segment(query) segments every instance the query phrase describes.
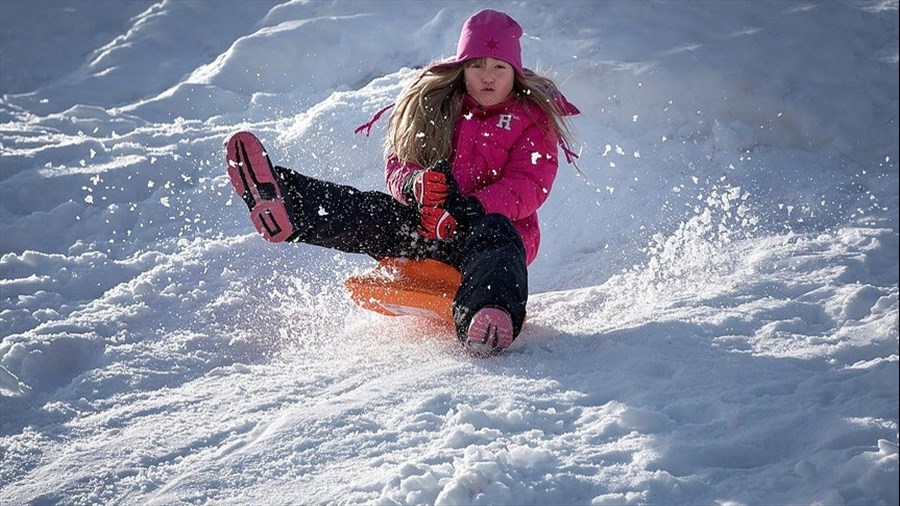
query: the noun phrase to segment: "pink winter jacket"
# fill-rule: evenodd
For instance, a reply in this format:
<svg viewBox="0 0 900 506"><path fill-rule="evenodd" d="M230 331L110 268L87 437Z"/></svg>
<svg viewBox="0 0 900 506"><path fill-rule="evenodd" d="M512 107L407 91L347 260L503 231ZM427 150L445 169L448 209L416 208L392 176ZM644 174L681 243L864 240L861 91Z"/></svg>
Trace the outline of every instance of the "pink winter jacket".
<svg viewBox="0 0 900 506"><path fill-rule="evenodd" d="M466 95L462 114L455 124L452 172L463 196L476 196L487 214L499 213L510 219L524 242L527 264L531 263L536 256L540 242L540 232L536 211L548 197L558 169L557 149L558 137L546 128L548 118L537 106L513 97L503 103L486 108L481 106L471 97ZM404 183L411 173L422 168L412 163L401 165L395 155L387 159L386 180L388 191L399 201L409 204L403 192Z"/></svg>

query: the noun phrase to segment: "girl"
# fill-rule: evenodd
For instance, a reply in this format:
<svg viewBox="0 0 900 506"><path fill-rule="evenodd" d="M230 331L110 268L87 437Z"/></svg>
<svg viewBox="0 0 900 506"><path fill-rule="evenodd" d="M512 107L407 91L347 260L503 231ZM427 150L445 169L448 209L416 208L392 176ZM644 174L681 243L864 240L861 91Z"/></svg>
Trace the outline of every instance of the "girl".
<svg viewBox="0 0 900 506"><path fill-rule="evenodd" d="M557 144L564 145L568 135L563 116L579 113L557 90L553 82L522 67L519 41L523 30L509 15L491 10L483 10L470 17L463 26L455 58L426 67L400 97L390 117L386 142L386 180L389 193L368 192L311 178L294 171L272 165L260 142L250 132L237 132L227 143L228 174L237 193L245 200L257 230L270 242L302 242L375 257L433 258L456 267L463 277L452 304L457 335L466 348L479 356L505 350L518 335L524 322L528 290L526 266L535 259L540 240L536 211L547 198L557 171ZM381 113L361 128L370 128Z"/></svg>

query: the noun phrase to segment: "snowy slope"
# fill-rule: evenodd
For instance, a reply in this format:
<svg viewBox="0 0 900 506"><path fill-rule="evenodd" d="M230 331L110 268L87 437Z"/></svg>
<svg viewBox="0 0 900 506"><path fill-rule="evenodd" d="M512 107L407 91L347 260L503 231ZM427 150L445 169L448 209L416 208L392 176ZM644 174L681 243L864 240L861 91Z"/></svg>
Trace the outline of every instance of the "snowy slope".
<svg viewBox="0 0 900 506"><path fill-rule="evenodd" d="M896 0L836 2L188 2L0 2L0 504L354 503L399 504L898 504L898 5ZM343 292L342 279L373 261L305 245L269 245L255 234L224 173L223 142L236 129L257 131L277 163L363 189L382 189L381 124L368 139L352 131L396 96L417 66L452 53L464 18L484 6L505 10L522 23L525 65L550 73L584 114L576 119L582 175L565 165L541 214L544 245L530 273L529 323L507 354L484 361L467 357L443 327L412 318L390 319L355 308Z"/></svg>

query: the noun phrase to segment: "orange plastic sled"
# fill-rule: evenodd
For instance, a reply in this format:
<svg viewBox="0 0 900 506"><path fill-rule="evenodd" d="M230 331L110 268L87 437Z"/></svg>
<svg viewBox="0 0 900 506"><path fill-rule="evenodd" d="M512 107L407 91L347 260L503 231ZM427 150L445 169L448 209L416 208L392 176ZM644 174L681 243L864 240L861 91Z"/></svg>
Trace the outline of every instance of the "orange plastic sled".
<svg viewBox="0 0 900 506"><path fill-rule="evenodd" d="M348 278L345 283L353 301L363 308L390 316L411 315L436 318L452 324L453 320L451 308L452 301L460 285L462 275L451 266L435 260L414 260L402 258L385 258L373 269L363 274Z"/></svg>

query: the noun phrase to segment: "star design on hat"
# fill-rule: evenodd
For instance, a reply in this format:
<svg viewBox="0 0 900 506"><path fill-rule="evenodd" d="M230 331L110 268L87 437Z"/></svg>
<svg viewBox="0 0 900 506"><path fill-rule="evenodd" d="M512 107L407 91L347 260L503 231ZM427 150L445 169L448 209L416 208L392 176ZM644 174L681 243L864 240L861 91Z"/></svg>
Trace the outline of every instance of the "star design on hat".
<svg viewBox="0 0 900 506"><path fill-rule="evenodd" d="M487 41L486 40L485 46L492 51L497 51L499 42L492 38Z"/></svg>

